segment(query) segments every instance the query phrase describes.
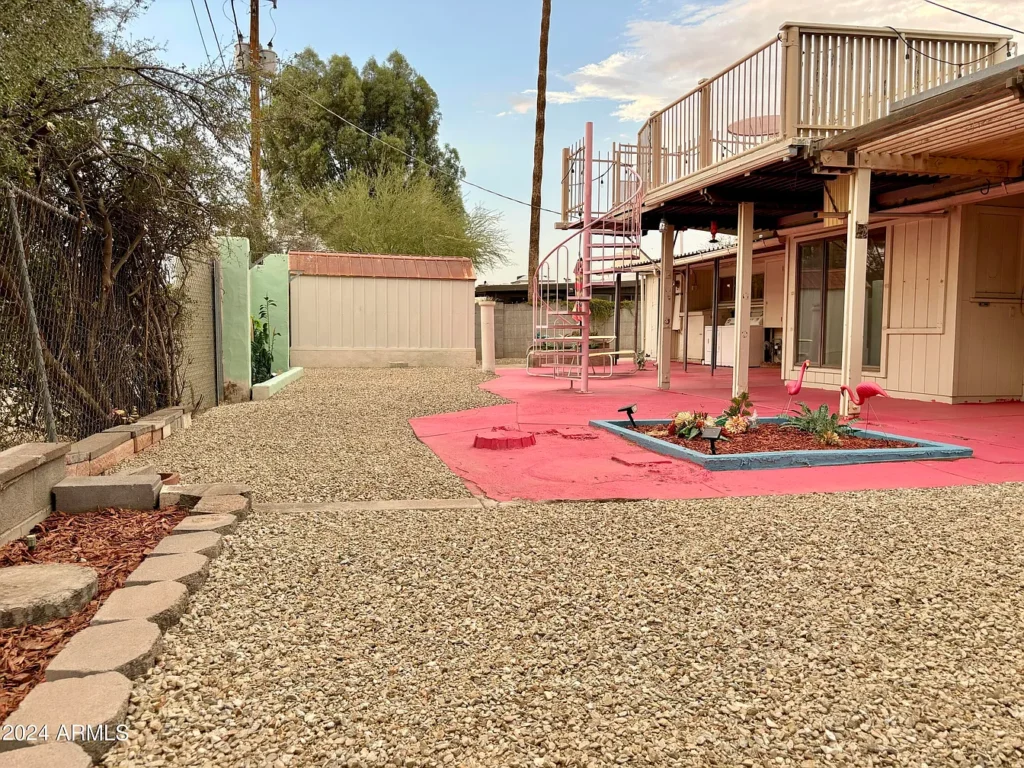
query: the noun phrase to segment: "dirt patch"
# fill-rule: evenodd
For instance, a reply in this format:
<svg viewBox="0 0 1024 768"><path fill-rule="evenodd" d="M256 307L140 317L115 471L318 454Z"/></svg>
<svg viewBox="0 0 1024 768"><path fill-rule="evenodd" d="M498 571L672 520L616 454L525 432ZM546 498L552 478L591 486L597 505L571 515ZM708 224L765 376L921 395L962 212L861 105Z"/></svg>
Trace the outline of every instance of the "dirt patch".
<svg viewBox="0 0 1024 768"><path fill-rule="evenodd" d="M717 455L745 453L761 453L800 450L859 450L915 447L913 442L854 437L843 437L839 446L824 445L813 435L794 429L784 429L774 424L762 424L756 430L716 442ZM634 430L700 453L710 454L710 442L701 438L686 440L666 433L666 425L643 425Z"/></svg>
<svg viewBox="0 0 1024 768"><path fill-rule="evenodd" d="M22 539L0 546L0 567L54 563L86 565L97 571L98 591L92 601L84 608L73 615L44 624L0 629L0 722L6 718L37 683L42 682L47 664L66 644L74 634L86 626L110 593L123 585L128 576L143 559L188 513L177 510L147 511L104 510L100 512L77 514L54 513L33 529L39 543L31 553Z"/></svg>

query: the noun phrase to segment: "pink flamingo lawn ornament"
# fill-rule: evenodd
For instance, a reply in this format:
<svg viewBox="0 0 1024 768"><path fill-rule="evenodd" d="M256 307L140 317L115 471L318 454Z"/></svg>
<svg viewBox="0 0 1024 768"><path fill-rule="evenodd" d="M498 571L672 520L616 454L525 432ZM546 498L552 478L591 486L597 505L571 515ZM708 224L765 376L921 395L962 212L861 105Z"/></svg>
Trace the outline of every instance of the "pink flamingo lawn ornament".
<svg viewBox="0 0 1024 768"><path fill-rule="evenodd" d="M866 404L874 396L889 397L887 393L881 386L874 382L869 381L860 383L852 390L845 385L840 386L840 393L845 393L852 403L858 406L867 406L870 416L870 406Z"/></svg>
<svg viewBox="0 0 1024 768"><path fill-rule="evenodd" d="M790 396L785 412L788 414L793 397L800 393L806 371L810 363L809 360L803 360L798 378L794 381L788 381L785 385L787 391Z"/></svg>

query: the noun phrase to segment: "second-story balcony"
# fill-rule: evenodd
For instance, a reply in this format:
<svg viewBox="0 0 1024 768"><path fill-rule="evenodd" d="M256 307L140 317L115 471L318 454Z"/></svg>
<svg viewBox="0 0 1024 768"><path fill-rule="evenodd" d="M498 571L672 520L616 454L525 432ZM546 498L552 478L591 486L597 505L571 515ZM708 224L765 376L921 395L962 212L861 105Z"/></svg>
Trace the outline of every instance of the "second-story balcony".
<svg viewBox="0 0 1024 768"><path fill-rule="evenodd" d="M623 197L636 177L624 169L632 166L643 180L645 204L658 204L685 188L738 166L755 153L785 152L788 147L834 136L888 115L893 104L1004 61L1014 54L1015 45L1008 36L793 23L785 23L775 37L649 117L640 130L636 144L617 144L606 154L595 153L595 214L612 209ZM562 226L577 226L582 211L582 146L574 146L563 151Z"/></svg>

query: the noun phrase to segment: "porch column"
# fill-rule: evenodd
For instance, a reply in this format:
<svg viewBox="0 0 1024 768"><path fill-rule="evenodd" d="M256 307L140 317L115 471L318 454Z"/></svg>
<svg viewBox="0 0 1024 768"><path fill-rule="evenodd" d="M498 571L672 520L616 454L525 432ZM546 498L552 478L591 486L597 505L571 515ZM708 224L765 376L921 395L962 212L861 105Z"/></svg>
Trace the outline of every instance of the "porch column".
<svg viewBox="0 0 1024 768"><path fill-rule="evenodd" d="M661 312L658 354L658 389L668 390L670 386L671 372L670 368L672 344L672 312L674 304L674 275L673 271L674 229L672 225L664 224L661 228L661 266L660 287L661 295L660 308Z"/></svg>
<svg viewBox="0 0 1024 768"><path fill-rule="evenodd" d="M750 337L750 320L752 276L753 224L754 207L752 203L739 203L738 211L735 305L734 352L733 358L732 391L733 398L748 390L748 380Z"/></svg>
<svg viewBox="0 0 1024 768"><path fill-rule="evenodd" d="M863 356L865 305L866 298L865 291L871 173L869 169L858 169L853 172L850 185L845 282L842 365L840 383L852 389L861 383L863 372ZM852 403L848 397L841 396L840 413L845 416L854 416L859 413L859 407Z"/></svg>

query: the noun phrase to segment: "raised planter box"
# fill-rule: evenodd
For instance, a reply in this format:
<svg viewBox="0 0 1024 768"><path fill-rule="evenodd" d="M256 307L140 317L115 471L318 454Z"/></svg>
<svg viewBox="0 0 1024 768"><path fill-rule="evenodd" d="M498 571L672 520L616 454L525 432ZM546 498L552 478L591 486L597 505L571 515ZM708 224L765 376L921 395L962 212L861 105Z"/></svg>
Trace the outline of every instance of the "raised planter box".
<svg viewBox="0 0 1024 768"><path fill-rule="evenodd" d="M275 376L264 382L253 385L251 389L253 401L260 401L268 399L275 395L287 386L303 376L304 370L302 367L293 367L288 370Z"/></svg>
<svg viewBox="0 0 1024 768"><path fill-rule="evenodd" d="M801 450L755 453L743 453L720 455L711 455L689 449L630 429L628 420L593 420L589 425L607 430L656 453L693 462L711 471L790 468L925 460L970 458L974 453L969 447L931 441L888 433L866 430L855 430L860 437L915 443L913 447L846 450L840 448L825 450ZM637 425L666 425L670 420L636 420ZM784 419L777 417L761 418L761 423L783 424Z"/></svg>

